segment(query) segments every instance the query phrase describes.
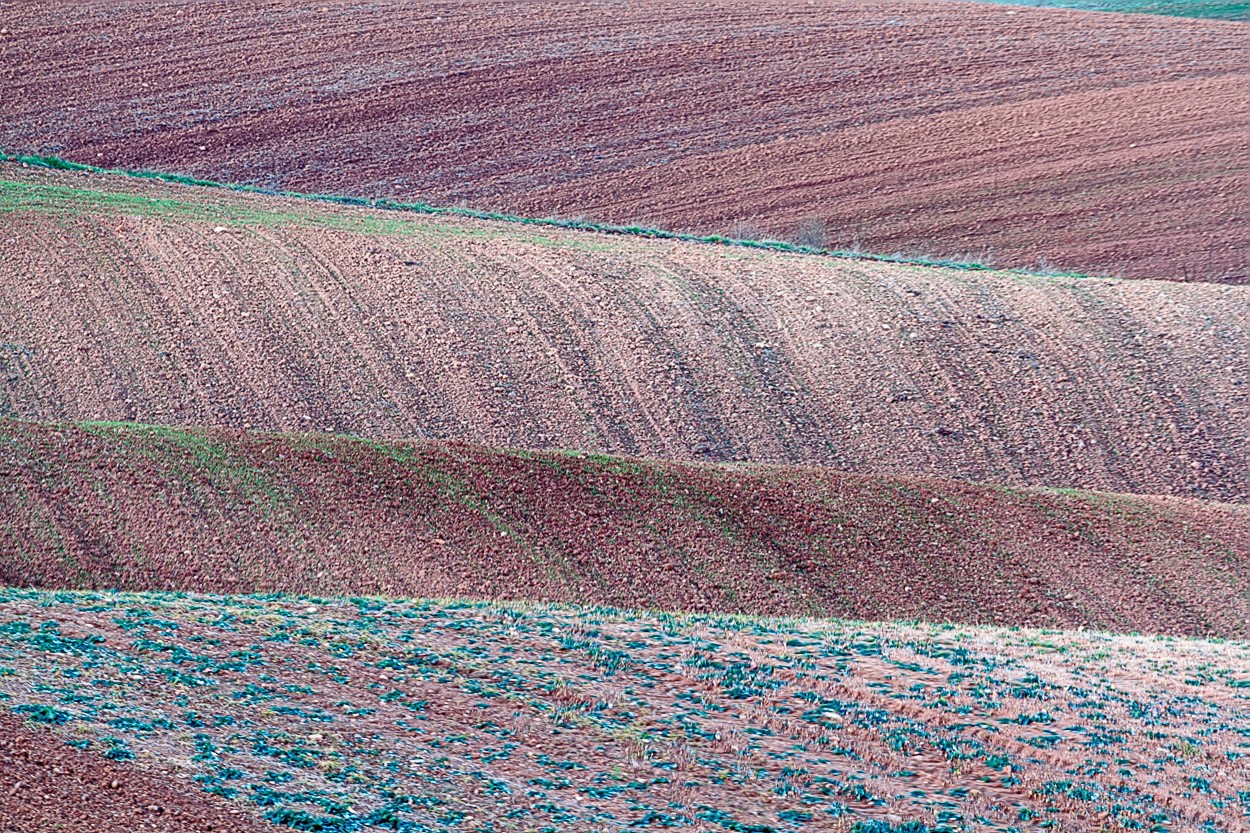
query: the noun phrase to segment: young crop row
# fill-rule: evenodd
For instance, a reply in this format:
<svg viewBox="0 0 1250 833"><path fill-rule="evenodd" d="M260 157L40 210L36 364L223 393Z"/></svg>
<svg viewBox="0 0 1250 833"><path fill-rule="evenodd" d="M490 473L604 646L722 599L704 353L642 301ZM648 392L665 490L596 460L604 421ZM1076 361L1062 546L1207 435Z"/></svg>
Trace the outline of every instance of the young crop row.
<svg viewBox="0 0 1250 833"><path fill-rule="evenodd" d="M654 614L609 609L363 598L249 597L7 590L0 597L0 696L4 705L91 753L148 767L170 765L202 789L239 802L265 818L298 830L490 831L662 828L736 831L997 829L1106 825L1145 830L1229 829L1250 819L1244 767L1250 759L1250 657L1244 644L1079 633L859 624L834 621Z"/></svg>

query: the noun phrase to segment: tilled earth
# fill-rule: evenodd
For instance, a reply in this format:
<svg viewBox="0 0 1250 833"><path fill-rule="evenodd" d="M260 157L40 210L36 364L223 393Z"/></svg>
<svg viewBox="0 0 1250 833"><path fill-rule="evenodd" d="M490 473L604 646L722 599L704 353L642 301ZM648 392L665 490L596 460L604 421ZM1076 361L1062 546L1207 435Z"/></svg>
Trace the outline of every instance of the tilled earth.
<svg viewBox="0 0 1250 833"><path fill-rule="evenodd" d="M682 459L799 462L863 471L1245 502L1250 478L1250 287L1037 276L889 264L353 208L88 174L57 173L5 165L0 180L0 414L36 420L114 420L350 434L376 438L458 439L495 447L557 447Z"/></svg>
<svg viewBox="0 0 1250 833"><path fill-rule="evenodd" d="M1022 490L919 479L846 475L821 469L692 465L571 454L496 451L454 443L376 443L321 436L275 436L118 426L48 426L0 421L0 585L142 590L414 595L555 601L662 609L1068 627L1245 638L1250 632L1250 510L1243 506L1033 489Z"/></svg>
<svg viewBox="0 0 1250 833"><path fill-rule="evenodd" d="M612 0L448 0L415 4L358 0L324 4L66 0L8 8L0 32L0 148L62 154L83 162L167 170L296 190L387 196L708 231L794 236L875 251L989 258L1006 265L1052 264L1077 271L1145 277L1234 281L1250 277L1246 214L1250 62L1247 23L904 0L619 3Z"/></svg>
<svg viewBox="0 0 1250 833"><path fill-rule="evenodd" d="M277 830L273 826L205 792L185 775L180 779L158 771L138 768L67 744L66 738L0 708L0 830L4 833L248 833Z"/></svg>
<svg viewBox="0 0 1250 833"><path fill-rule="evenodd" d="M672 615L580 608L434 603L391 599L251 598L0 590L0 698L15 714L50 726L104 770L94 778L134 778L157 765L288 829L342 833L366 830L453 831L677 829L761 833L850 830L856 821L921 822L926 830L1238 830L1248 816L1250 658L1245 644L1084 633ZM134 759L132 776L118 776L109 759ZM44 812L77 801L54 793Z"/></svg>

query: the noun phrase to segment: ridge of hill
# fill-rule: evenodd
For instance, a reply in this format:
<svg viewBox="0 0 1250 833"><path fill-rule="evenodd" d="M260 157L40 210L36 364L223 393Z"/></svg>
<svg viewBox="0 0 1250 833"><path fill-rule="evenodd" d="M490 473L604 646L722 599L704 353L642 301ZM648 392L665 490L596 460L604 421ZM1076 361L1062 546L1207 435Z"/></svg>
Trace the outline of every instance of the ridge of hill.
<svg viewBox="0 0 1250 833"><path fill-rule="evenodd" d="M1250 289L1239 286L1079 278L870 262L343 206L80 172L52 171L9 164L0 167L0 332L0 415L44 421L114 420L350 434L376 438L458 439L498 447L555 447L669 458L809 463L845 470L1243 501L1250 492L1250 327Z"/></svg>
<svg viewBox="0 0 1250 833"><path fill-rule="evenodd" d="M1007 488L915 478L850 475L816 468L690 464L569 453L491 450L460 443L389 443L320 435L278 435L105 424L48 425L0 420L0 583L25 586L187 591L413 595L566 601L626 607L1078 627L1243 637L1250 633L1250 510L1243 506L1095 493Z"/></svg>
<svg viewBox="0 0 1250 833"><path fill-rule="evenodd" d="M1250 61L1245 23L916 0L863 0L813 4L806 0L614 2L448 0L435 4L380 4L356 0L316 6L285 0L256 6L87 0L77 3L26 3L9 10L0 39L0 79L6 87L0 147L110 166L153 169L290 190L374 196L711 233L824 240L830 247L988 260L1012 267L1048 263L1069 271L1181 280L1250 281L1245 169Z"/></svg>

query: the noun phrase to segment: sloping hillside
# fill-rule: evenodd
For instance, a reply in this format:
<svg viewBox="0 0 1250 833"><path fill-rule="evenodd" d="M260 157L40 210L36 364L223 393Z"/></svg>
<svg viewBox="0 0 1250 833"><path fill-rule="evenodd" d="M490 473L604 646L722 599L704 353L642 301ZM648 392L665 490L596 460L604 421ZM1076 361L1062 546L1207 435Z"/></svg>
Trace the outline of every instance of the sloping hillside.
<svg viewBox="0 0 1250 833"><path fill-rule="evenodd" d="M1246 125L1250 115L1250 27L1240 23L913 0L715 0L621 3L616 0L451 0L410 4L364 2L252 4L81 0L77 2L21 3L7 10L0 38L0 78L7 92L0 122L0 148L67 156L81 162L165 170L294 190L394 197L705 231L827 238L833 246L990 258L1001 264L1036 266L1040 259L1076 271L1171 279L1248 280Z"/></svg>
<svg viewBox="0 0 1250 833"><path fill-rule="evenodd" d="M0 583L43 587L448 596L544 600L669 609L1015 624L1054 624L1152 632L1250 635L1250 511L1240 506L840 474L818 469L692 465L553 453L489 450L456 443L379 443L314 435L284 436L101 425L43 425L0 421Z"/></svg>
<svg viewBox="0 0 1250 833"><path fill-rule="evenodd" d="M293 431L345 432L375 438L460 439L491 446L567 448L686 459L804 462L850 470L1246 501L1250 448L1250 288L1034 276L860 261L355 208L96 175L26 169L10 164L0 169L0 333L0 414L35 420L122 420Z"/></svg>
<svg viewBox="0 0 1250 833"><path fill-rule="evenodd" d="M164 776L166 789L206 790L289 831L440 833L519 830L618 831L669 829L732 833L953 833L973 828L998 833L1021 829L1238 830L1245 811L1244 736L1250 721L1250 646L1237 642L1115 636L1110 634L659 614L587 608L433 602L416 600L39 592L0 588L0 695L9 707L85 750L54 787L41 785L45 810L83 814L64 787L76 774L109 768L125 788L95 803L101 810ZM180 830L146 808L136 808L130 830ZM130 777L104 758L133 761Z"/></svg>

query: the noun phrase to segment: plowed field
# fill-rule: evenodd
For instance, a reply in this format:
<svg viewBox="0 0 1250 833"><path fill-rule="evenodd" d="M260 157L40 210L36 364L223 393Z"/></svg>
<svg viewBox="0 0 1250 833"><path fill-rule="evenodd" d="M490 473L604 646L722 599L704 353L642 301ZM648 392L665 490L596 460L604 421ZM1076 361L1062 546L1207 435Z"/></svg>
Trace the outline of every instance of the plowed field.
<svg viewBox="0 0 1250 833"><path fill-rule="evenodd" d="M134 771L171 767L198 785L285 828L320 833L683 830L705 833L954 833L967 830L1241 830L1246 817L1245 734L1250 721L1250 652L1244 643L1051 632L654 614L618 611L357 598L348 600L0 591L0 693L19 714L48 724L92 758L134 758ZM45 806L80 808L57 791Z"/></svg>
<svg viewBox="0 0 1250 833"><path fill-rule="evenodd" d="M1250 429L1250 289L1238 286L1029 276L866 262L358 209L95 175L28 170L9 164L0 177L0 414L38 420L118 420L279 430L342 432L377 438L461 439L489 446L570 448L671 458L819 463L844 470L928 474L936 477L1246 501Z"/></svg>
<svg viewBox="0 0 1250 833"><path fill-rule="evenodd" d="M55 152L84 162L168 170L297 190L377 195L701 230L826 238L830 244L946 256L991 257L1000 264L1036 266L1041 259L1069 270L1146 277L1234 281L1250 277L1247 225L1250 26L1241 23L908 0L617 3L457 0L435 3L171 3L62 0L7 9L0 37L0 146L24 152Z"/></svg>
<svg viewBox="0 0 1250 833"><path fill-rule="evenodd" d="M65 833L72 830L100 833L275 833L275 828L218 797L208 796L184 773L181 778L153 769L143 769L66 744L67 739L82 745L82 739L67 738L36 727L6 711L0 709L0 830L6 833Z"/></svg>
<svg viewBox="0 0 1250 833"><path fill-rule="evenodd" d="M56 427L0 421L0 584L143 590L415 595L547 600L668 609L1103 628L1189 634L1250 636L1250 511L1241 506L1031 489L1018 490L927 480L844 475L820 469L700 466L568 454L492 451L465 445L374 443L321 436L276 436L96 425Z"/></svg>

